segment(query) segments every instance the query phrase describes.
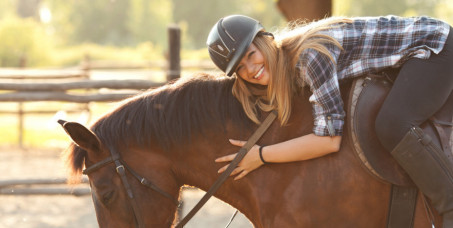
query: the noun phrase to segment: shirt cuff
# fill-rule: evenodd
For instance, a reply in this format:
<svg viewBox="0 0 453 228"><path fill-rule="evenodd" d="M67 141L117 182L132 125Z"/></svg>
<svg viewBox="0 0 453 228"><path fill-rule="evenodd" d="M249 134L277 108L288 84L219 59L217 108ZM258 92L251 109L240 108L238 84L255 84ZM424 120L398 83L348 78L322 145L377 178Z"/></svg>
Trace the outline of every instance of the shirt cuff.
<svg viewBox="0 0 453 228"><path fill-rule="evenodd" d="M314 124L313 133L318 136L341 136L343 131L344 120L344 116L339 114L330 114L328 115L322 115L315 117Z"/></svg>

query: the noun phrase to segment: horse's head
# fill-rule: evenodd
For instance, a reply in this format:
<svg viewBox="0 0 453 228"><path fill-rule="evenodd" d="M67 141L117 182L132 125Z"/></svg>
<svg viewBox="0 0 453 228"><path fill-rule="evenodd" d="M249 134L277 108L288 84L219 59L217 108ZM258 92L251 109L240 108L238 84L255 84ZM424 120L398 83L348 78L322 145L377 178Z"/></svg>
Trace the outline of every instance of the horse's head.
<svg viewBox="0 0 453 228"><path fill-rule="evenodd" d="M80 124L73 122L60 121L59 122L75 144L71 145L66 152L68 163L74 176L81 174L83 166L88 168L83 172L88 175L98 222L100 227L170 227L175 217L179 187L171 171L171 161L157 153L152 155L147 151L139 150L133 147L121 148L106 144L92 131ZM120 156L132 151L133 156Z"/></svg>
<svg viewBox="0 0 453 228"><path fill-rule="evenodd" d="M135 227L162 227L170 227L175 218L180 187L184 184L207 188L207 183L214 182L221 164L213 163L216 157L235 152L236 148L228 142L228 138L239 139L248 134L254 123L247 118L240 104L231 93L235 78L219 77L203 74L190 78L186 78L140 94L121 102L116 108L100 117L89 129L78 123L59 121L74 143L66 152L70 168L76 175L80 175L84 166L87 168L84 173L88 175L99 225L103 227Z"/></svg>

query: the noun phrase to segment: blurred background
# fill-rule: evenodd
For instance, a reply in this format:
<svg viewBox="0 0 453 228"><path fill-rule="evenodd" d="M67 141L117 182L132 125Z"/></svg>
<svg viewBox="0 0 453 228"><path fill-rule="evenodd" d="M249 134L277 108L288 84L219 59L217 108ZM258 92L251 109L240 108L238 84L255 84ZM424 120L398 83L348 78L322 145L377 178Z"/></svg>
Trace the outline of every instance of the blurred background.
<svg viewBox="0 0 453 228"><path fill-rule="evenodd" d="M426 15L438 18L453 24L453 1L449 0L225 0L11 0L0 0L0 227L97 227L96 220L87 184L76 187L80 197L74 197L74 191L64 185L65 170L59 154L69 143L69 139L55 121L62 119L88 124L104 113L122 99L152 87L156 87L178 77L186 77L200 71L217 72L210 61L205 43L208 32L219 18L232 14L243 14L258 19L270 31L276 30L292 20L315 20L330 16L369 16L386 15L413 16ZM234 209L214 198L189 227L225 226ZM202 195L200 191L192 189L183 195L188 210ZM230 227L251 227L247 219L240 216Z"/></svg>
<svg viewBox="0 0 453 228"><path fill-rule="evenodd" d="M299 3L301 8L313 1L240 0L230 0L226 1L212 0L93 0L1 0L0 5L0 67L19 67L21 58L26 58L27 67L70 66L78 63L88 53L93 59L124 60L160 60L164 58L168 40L166 28L172 23L181 27L182 59L207 59L207 53L204 48L207 35L212 26L220 17L232 14L244 14L258 19L269 29L284 25L287 19L280 8L288 8L284 13L291 14L289 10ZM427 15L440 18L451 23L453 22L453 3L448 0L333 0L330 12L325 12L324 15L367 16L391 14L405 16ZM297 17L305 18L302 11Z"/></svg>

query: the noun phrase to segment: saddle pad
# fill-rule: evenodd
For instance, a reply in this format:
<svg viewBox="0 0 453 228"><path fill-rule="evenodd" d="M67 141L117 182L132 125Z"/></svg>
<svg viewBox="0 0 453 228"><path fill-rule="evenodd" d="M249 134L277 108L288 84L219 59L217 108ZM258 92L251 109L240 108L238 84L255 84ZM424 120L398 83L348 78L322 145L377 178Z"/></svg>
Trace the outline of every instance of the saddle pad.
<svg viewBox="0 0 453 228"><path fill-rule="evenodd" d="M385 182L389 182L396 185L403 186L413 186L413 183L403 169L397 163L390 154L380 143L375 132L375 123L376 117L392 85L388 80L380 76L372 76L368 77L363 77L355 79L352 86L349 97L349 104L347 108L348 116L347 114L348 129L356 155L360 160L366 170L373 176Z"/></svg>

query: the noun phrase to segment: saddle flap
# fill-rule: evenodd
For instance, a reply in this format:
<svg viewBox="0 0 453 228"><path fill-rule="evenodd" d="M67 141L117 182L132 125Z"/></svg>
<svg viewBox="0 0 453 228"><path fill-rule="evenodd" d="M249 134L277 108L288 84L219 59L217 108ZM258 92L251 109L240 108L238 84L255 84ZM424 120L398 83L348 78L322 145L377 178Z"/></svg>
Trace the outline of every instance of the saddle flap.
<svg viewBox="0 0 453 228"><path fill-rule="evenodd" d="M349 130L356 154L366 169L374 176L386 182L402 186L413 186L413 183L405 172L387 150L380 143L375 132L375 121L378 113L387 95L391 88L391 83L383 77L374 77L359 78L354 81L351 89L350 100L348 108L348 114Z"/></svg>
<svg viewBox="0 0 453 228"><path fill-rule="evenodd" d="M382 180L396 185L405 186L412 186L413 184L409 177L387 150L380 143L375 132L375 121L378 113L384 101L392 86L392 83L384 77L377 75L369 75L368 77L355 79L352 85L347 109L348 113L348 127L355 153L366 169L374 176ZM452 126L453 112L453 91L442 108L433 115L430 120L426 121L420 126L427 135L430 135L435 144L441 146L449 159L453 162L453 156L452 152L453 142Z"/></svg>

